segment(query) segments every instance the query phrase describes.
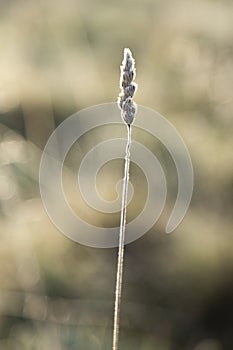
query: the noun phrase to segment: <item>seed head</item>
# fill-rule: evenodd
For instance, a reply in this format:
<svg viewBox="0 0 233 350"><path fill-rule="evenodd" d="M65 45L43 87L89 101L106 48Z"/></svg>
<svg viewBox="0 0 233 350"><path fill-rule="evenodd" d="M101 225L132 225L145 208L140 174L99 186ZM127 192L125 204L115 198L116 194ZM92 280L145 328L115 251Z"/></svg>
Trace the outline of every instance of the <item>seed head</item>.
<svg viewBox="0 0 233 350"><path fill-rule="evenodd" d="M137 108L136 104L133 100L134 93L135 93L137 88L137 84L133 82L133 81L136 76L135 61L130 50L126 47L124 50L124 56L121 67L120 85L121 91L118 98L118 105L121 110L121 115L124 122L129 125L133 123L135 116Z"/></svg>

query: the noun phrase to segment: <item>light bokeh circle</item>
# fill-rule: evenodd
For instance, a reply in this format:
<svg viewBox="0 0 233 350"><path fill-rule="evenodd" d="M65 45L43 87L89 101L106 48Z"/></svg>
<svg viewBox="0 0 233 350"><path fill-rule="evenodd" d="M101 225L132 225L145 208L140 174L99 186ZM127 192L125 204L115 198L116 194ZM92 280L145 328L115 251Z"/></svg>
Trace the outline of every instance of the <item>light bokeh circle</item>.
<svg viewBox="0 0 233 350"><path fill-rule="evenodd" d="M89 131L101 126L121 124L122 122L119 110L116 103L108 103L90 107L73 114L57 127L50 137L42 154L40 166L39 182L42 201L49 217L57 228L67 237L81 244L93 247L108 248L118 246L119 234L119 227L107 228L95 226L81 219L72 209L69 205L63 189L62 176L63 166L67 155L73 144L83 135ZM183 218L189 206L192 195L193 185L193 170L190 156L183 140L173 125L165 118L151 109L139 105L134 125L148 132L161 141L170 154L176 166L178 178L178 191L176 201L166 227L166 232L170 233L177 227ZM155 155L142 144L132 140L131 149L131 161L141 168L146 178L148 186L147 198L143 209L137 217L126 225L125 244L132 242L144 235L157 221L163 210L166 199L166 181L162 166ZM78 173L78 183L81 194L85 202L94 209L106 213L112 213L119 212L121 208L121 193L122 181L117 184L118 198L113 201L106 201L100 196L96 187L96 177L100 168L110 160L119 159L124 159L126 139L113 138L95 145L83 158ZM132 200L135 189L131 183L129 189L128 203Z"/></svg>

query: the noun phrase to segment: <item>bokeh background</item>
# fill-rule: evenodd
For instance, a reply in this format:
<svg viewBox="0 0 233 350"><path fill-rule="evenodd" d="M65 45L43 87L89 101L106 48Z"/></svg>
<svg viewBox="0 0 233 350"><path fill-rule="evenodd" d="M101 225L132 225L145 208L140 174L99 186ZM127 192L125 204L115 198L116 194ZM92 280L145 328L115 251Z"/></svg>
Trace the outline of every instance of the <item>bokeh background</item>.
<svg viewBox="0 0 233 350"><path fill-rule="evenodd" d="M114 1L66 0L25 0L5 1L0 2L0 216L0 350L36 350L111 349L112 325L117 249L98 249L82 246L67 239L52 225L45 212L40 197L38 181L39 162L45 143L56 126L77 110L96 104L115 101L119 90L119 69L124 47L130 47L136 60L138 89L135 102L157 110L173 123L183 137L190 151L194 167L195 185L191 206L184 220L172 235L165 235L164 228L176 196L177 180L174 164L158 141L135 131L134 135L157 155L164 167L169 187L167 204L161 219L144 237L126 247L120 340L120 349L163 350L233 350L233 161L232 157L233 141L233 2L228 0L199 0L195 1L175 0ZM107 227L116 224L119 217L99 217L98 213L90 214L78 197L72 196L72 175L78 170L78 162L89 148L93 135L85 136L74 145L67 160L68 175L64 176L68 194L77 211ZM108 198L114 195L114 182L120 178L123 170L123 162L116 161L107 166L98 177L102 193ZM141 192L129 214L133 218L145 199L146 183L138 168L132 164L131 180ZM124 134L125 128L120 125L115 133ZM101 134L111 136L111 127Z"/></svg>

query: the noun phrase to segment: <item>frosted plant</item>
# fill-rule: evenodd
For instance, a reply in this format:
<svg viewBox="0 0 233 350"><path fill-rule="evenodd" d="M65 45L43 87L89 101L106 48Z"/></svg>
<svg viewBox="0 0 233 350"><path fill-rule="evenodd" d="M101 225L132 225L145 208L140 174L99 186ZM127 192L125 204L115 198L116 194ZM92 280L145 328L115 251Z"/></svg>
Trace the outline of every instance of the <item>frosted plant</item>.
<svg viewBox="0 0 233 350"><path fill-rule="evenodd" d="M131 125L135 119L136 109L136 105L133 100L133 96L136 90L137 86L133 81L136 75L135 64L131 51L128 49L124 49L124 58L122 62L121 69L120 85L121 91L118 98L118 105L121 110L121 115L123 120L127 126L127 141L125 153L125 163L122 196L121 217L120 221L119 244L118 251L117 274L116 278L115 301L114 315L113 338L113 350L118 350L120 317L120 308L122 288L123 267L124 255L125 232L126 224L126 214L127 198L129 175L130 157L131 135Z"/></svg>

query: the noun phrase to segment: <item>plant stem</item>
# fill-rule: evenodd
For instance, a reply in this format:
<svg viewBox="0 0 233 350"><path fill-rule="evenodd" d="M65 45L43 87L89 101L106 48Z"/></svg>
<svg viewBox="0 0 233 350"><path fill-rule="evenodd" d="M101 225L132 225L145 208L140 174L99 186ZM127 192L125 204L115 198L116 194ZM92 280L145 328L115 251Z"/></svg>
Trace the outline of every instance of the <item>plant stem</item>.
<svg viewBox="0 0 233 350"><path fill-rule="evenodd" d="M121 298L122 290L123 267L124 259L125 230L126 228L126 218L127 198L129 177L130 157L131 135L131 127L128 123L127 128L128 134L126 147L125 154L125 163L123 184L122 195L121 220L120 221L119 243L118 252L117 273L116 278L115 301L114 316L113 339L113 345L112 350L118 350L119 338L120 313Z"/></svg>

